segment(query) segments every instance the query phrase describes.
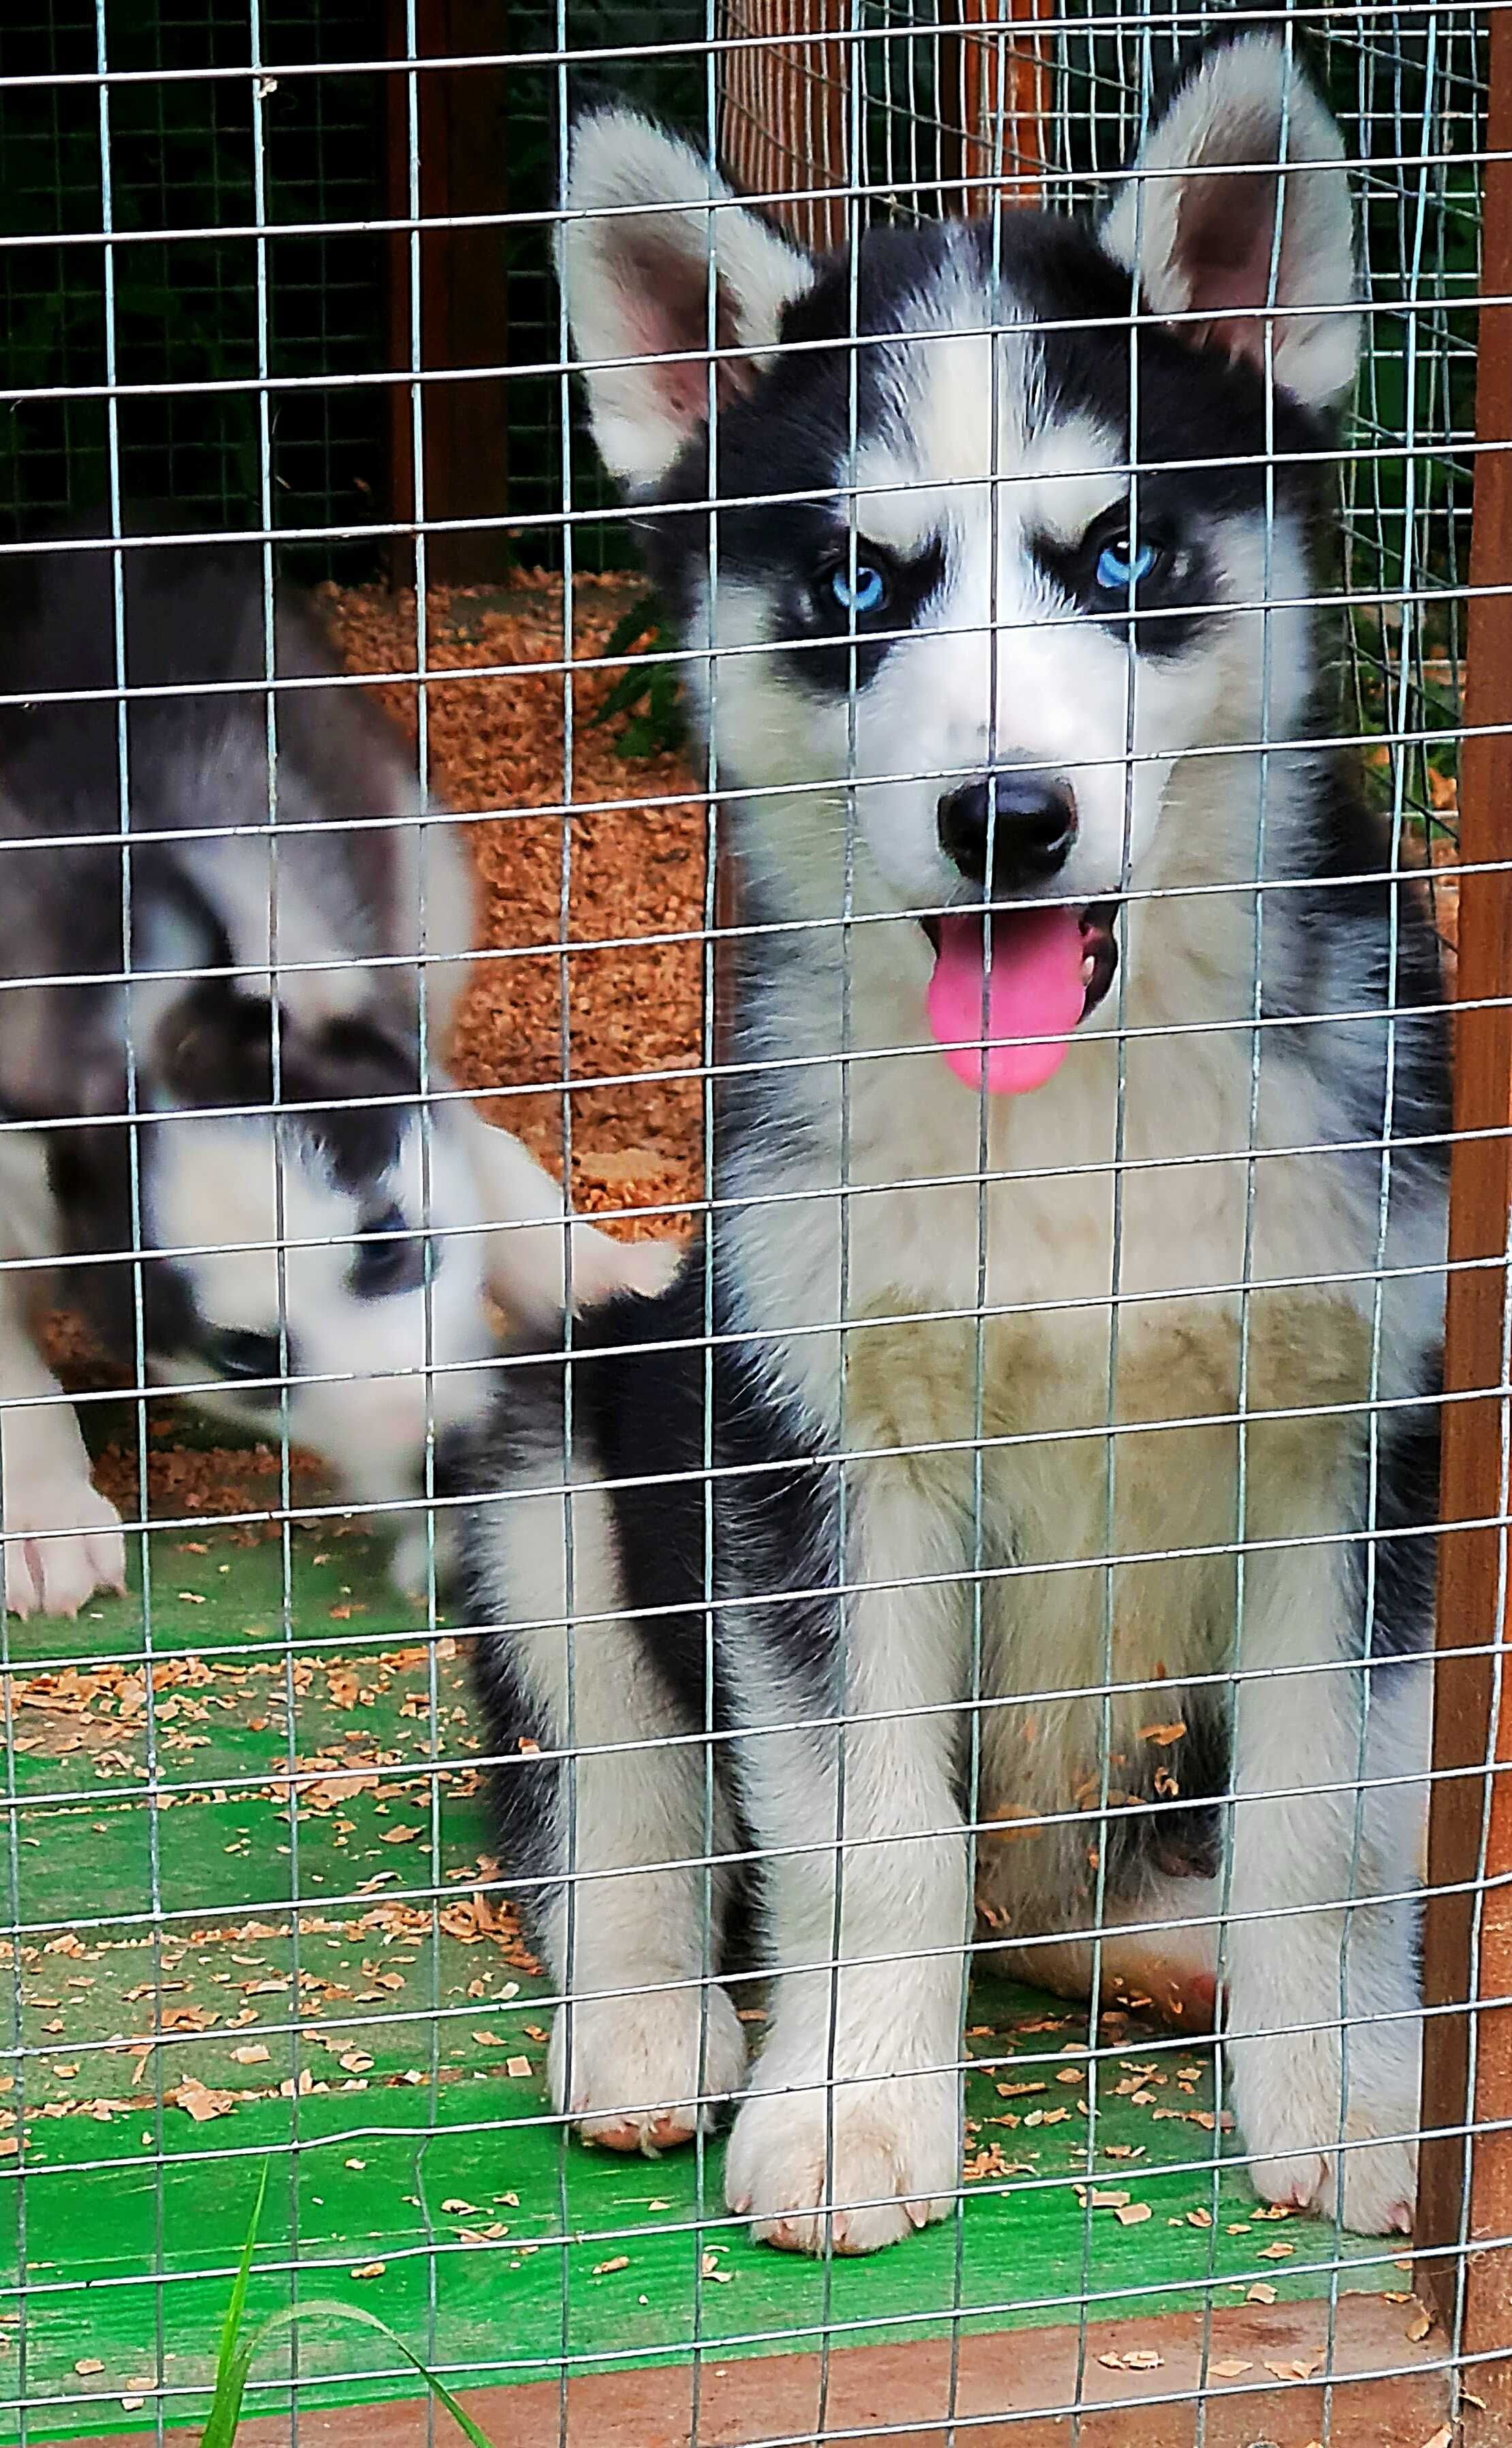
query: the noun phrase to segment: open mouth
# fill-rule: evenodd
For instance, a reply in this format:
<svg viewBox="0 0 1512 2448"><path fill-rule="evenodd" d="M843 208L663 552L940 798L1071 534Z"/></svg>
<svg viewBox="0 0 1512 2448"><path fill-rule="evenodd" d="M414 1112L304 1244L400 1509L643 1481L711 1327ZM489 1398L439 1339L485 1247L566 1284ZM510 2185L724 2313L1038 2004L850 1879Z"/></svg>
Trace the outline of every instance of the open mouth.
<svg viewBox="0 0 1512 2448"><path fill-rule="evenodd" d="M919 921L934 954L934 970L926 999L929 1026L951 1070L968 1086L1019 1094L1042 1085L1061 1064L1076 1027L1104 1000L1117 971L1116 901L1104 900L1075 908L1046 905L1005 909L952 911Z"/></svg>

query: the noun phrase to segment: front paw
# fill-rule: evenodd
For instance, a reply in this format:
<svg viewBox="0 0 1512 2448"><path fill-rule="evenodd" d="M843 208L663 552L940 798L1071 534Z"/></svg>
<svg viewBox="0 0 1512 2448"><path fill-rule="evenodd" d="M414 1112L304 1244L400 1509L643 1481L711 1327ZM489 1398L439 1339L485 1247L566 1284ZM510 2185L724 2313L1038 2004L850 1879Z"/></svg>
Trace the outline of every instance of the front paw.
<svg viewBox="0 0 1512 2448"><path fill-rule="evenodd" d="M1363 2235L1411 2232L1416 2187L1418 2094L1415 2076L1415 2037L1407 2025L1407 2037L1384 2061L1351 2072L1343 2117L1344 2149L1340 2150L1341 2091L1338 2053L1328 2036L1295 2036L1245 2043L1235 2088L1239 2123L1251 2158L1249 2171L1256 2191L1267 2201L1321 2215Z"/></svg>
<svg viewBox="0 0 1512 2448"><path fill-rule="evenodd" d="M424 1520L402 1528L389 1558L389 1579L401 1597L418 1608L427 1608L433 1580L438 1594L444 1593L455 1576L458 1545L454 1514L448 1512L436 1514L433 1533Z"/></svg>
<svg viewBox="0 0 1512 2448"><path fill-rule="evenodd" d="M745 2072L745 2037L728 1994L719 1984L692 1981L685 1986L573 2001L556 2015L547 2058L552 2102L577 2124L584 2140L612 2150L653 2155L691 2139L696 2130L709 2131L722 2104L739 2091Z"/></svg>
<svg viewBox="0 0 1512 2448"><path fill-rule="evenodd" d="M736 2215L751 2217L753 2238L794 2251L859 2254L878 2249L947 2214L957 2196L962 2167L958 2081L955 2074L930 2071L801 2090L772 2089L754 2092L739 2111L728 2151L725 2185L727 2205Z"/></svg>
<svg viewBox="0 0 1512 2448"><path fill-rule="evenodd" d="M23 1618L40 1615L73 1616L97 1591L124 1594L126 1585L124 1547L119 1514L82 1470L60 1468L56 1471L8 1475L5 1487L4 1537L0 1543L0 1571L6 1610Z"/></svg>
<svg viewBox="0 0 1512 2448"><path fill-rule="evenodd" d="M572 1254L574 1309L581 1311L618 1293L635 1293L647 1298L656 1296L667 1289L686 1254L682 1242L663 1238L623 1241L585 1224L575 1229Z"/></svg>

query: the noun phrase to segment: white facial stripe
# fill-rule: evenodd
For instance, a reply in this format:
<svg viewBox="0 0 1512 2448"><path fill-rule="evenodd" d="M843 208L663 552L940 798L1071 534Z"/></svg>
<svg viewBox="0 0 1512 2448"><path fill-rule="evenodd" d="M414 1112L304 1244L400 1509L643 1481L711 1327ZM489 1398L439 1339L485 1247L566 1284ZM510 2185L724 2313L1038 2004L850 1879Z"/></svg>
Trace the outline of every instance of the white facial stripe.
<svg viewBox="0 0 1512 2448"><path fill-rule="evenodd" d="M857 451L855 522L858 536L872 540L905 562L920 557L938 534L942 505L936 491L922 483L914 453L886 437L875 437L862 444Z"/></svg>
<svg viewBox="0 0 1512 2448"><path fill-rule="evenodd" d="M1065 422L1041 425L1031 436L1024 459L1025 483L1019 488L1023 525L1059 544L1074 545L1096 521L1125 499L1130 488L1122 448L1106 428L1087 417L1079 416Z"/></svg>
<svg viewBox="0 0 1512 2448"><path fill-rule="evenodd" d="M292 1295L294 1275L319 1297L330 1297L351 1264L350 1235L358 1228L358 1202L332 1183L319 1160L304 1161L291 1151L279 1184L273 1132L259 1120L183 1118L162 1128L152 1176L154 1236L160 1246L194 1251L187 1262L201 1316L218 1325L277 1332L280 1307L280 1274L276 1242L285 1241L283 1286ZM226 1248L227 1241L265 1245L254 1248Z"/></svg>
<svg viewBox="0 0 1512 2448"><path fill-rule="evenodd" d="M961 491L1019 468L1042 392L1039 347L1027 328L992 337L987 299L962 261L950 257L919 309L918 328L886 351L878 368L888 398L881 430L859 438L855 463L857 528L905 558L914 558L962 523ZM846 482L845 467L836 469L836 483Z"/></svg>
<svg viewBox="0 0 1512 2448"><path fill-rule="evenodd" d="M916 558L942 535L963 541L985 515L982 489L996 479L997 519L1005 560L1012 535L1041 535L1069 546L1126 497L1128 487L1123 445L1106 427L1085 414L1059 420L1045 414L1039 351L1031 335L1014 330L996 341L997 416L993 419L993 343L980 332L927 334L895 352L890 366L892 411L888 430L863 441L857 452L856 530L905 559Z"/></svg>

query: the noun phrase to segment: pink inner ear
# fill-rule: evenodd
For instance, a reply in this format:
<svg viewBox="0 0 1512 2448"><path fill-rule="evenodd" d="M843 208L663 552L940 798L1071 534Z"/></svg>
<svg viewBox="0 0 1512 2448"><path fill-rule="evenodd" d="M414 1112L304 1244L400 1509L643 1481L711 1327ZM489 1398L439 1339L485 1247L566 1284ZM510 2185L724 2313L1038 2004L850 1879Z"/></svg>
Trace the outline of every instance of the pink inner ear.
<svg viewBox="0 0 1512 2448"><path fill-rule="evenodd" d="M667 353L694 352L645 369L666 413L682 431L690 433L707 420L709 391L706 351L708 344L707 264L663 246L639 245L632 240L625 245L617 267L622 287L625 319L625 354L656 357ZM716 296L715 345L720 349L734 346L737 337L733 301L721 287ZM749 386L750 367L735 360L717 369L716 389L719 404Z"/></svg>
<svg viewBox="0 0 1512 2448"><path fill-rule="evenodd" d="M1177 260L1188 278L1191 308L1209 316L1203 341L1263 364L1266 306L1270 298L1278 180L1273 171L1255 172L1194 178L1184 184L1177 215ZM1275 297L1281 303L1286 295L1285 230L1276 267Z"/></svg>

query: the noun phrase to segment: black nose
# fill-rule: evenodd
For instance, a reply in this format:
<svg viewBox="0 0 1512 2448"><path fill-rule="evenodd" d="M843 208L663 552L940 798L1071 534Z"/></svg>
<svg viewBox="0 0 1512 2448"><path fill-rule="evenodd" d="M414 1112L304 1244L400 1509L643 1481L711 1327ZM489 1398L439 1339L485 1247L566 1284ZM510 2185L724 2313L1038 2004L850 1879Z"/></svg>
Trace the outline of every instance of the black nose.
<svg viewBox="0 0 1512 2448"><path fill-rule="evenodd" d="M986 887L989 827L992 840L992 890L1013 892L1054 875L1063 866L1078 833L1075 796L1068 783L1051 775L1009 769L959 787L941 797L937 809L938 836L942 848L967 880Z"/></svg>

